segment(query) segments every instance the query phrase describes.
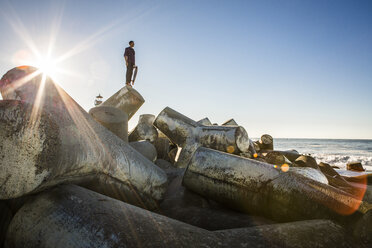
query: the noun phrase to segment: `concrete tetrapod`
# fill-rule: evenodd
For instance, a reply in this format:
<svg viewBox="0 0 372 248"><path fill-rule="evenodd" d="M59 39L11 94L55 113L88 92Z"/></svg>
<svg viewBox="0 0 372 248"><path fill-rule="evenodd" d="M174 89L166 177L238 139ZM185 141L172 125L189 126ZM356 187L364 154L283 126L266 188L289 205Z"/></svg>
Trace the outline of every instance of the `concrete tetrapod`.
<svg viewBox="0 0 372 248"><path fill-rule="evenodd" d="M115 107L120 109L128 115L128 119L129 121L132 117L138 110L143 104L145 102L144 98L140 95L138 91L131 87L127 86L125 86L113 95L100 105L101 106L110 106Z"/></svg>
<svg viewBox="0 0 372 248"><path fill-rule="evenodd" d="M367 171L363 172L359 171L355 171L340 169L335 169L343 178L349 182L363 183L364 184L372 185L372 171Z"/></svg>
<svg viewBox="0 0 372 248"><path fill-rule="evenodd" d="M259 145L261 150L273 150L273 140L272 136L268 134L264 134L264 136L263 134L258 142Z"/></svg>
<svg viewBox="0 0 372 248"><path fill-rule="evenodd" d="M196 122L198 123L198 124L207 126L212 125L213 125L209 119L210 118L206 117Z"/></svg>
<svg viewBox="0 0 372 248"><path fill-rule="evenodd" d="M91 109L90 108L89 114L99 123L115 134L126 142L128 142L128 115L121 110L117 108L109 106L99 106Z"/></svg>
<svg viewBox="0 0 372 248"><path fill-rule="evenodd" d="M166 107L157 117L154 122L154 125L170 139L174 143L183 148L182 149L177 159L176 167L185 168L195 150L200 146L237 154L241 152L249 152L249 139L246 130L240 126L204 126L199 124L191 119L168 107Z"/></svg>
<svg viewBox="0 0 372 248"><path fill-rule="evenodd" d="M351 235L347 235L346 231L340 226L329 220L319 219L314 220L310 220L268 225L262 225L252 228L246 228L232 229L220 231L216 231L215 233L221 234L224 240L228 240L229 244L229 247L243 247L266 248L318 248L322 247L353 248L351 247L366 248L359 240L353 240Z"/></svg>
<svg viewBox="0 0 372 248"><path fill-rule="evenodd" d="M372 245L372 210L370 210L360 219L357 221L353 229L353 234L356 239L360 240L369 247L371 247Z"/></svg>
<svg viewBox="0 0 372 248"><path fill-rule="evenodd" d="M290 168L285 172L279 169L275 169L273 165L250 159L244 158L210 149L201 147L194 154L189 163L183 179L183 185L189 189L203 196L217 201L238 210L248 213L261 215L279 221L288 221L321 218L330 218L341 219L340 216L345 215L349 215L357 211L363 213L372 207L368 203L364 203L355 196L327 185L300 175L298 171L293 173Z"/></svg>
<svg viewBox="0 0 372 248"><path fill-rule="evenodd" d="M157 152L157 156L158 160L160 158L169 161L171 161L171 159L169 155L170 150L174 148L176 146L174 145L173 145L167 137L158 137L153 144L155 147Z"/></svg>
<svg viewBox="0 0 372 248"><path fill-rule="evenodd" d="M88 247L92 248L113 247L191 247L197 243L206 247L215 247L216 242L216 236L203 229L197 228L119 201L110 198L74 185L62 185L43 192L27 203L18 211L10 225L7 234L6 243L8 248L25 247L65 248L66 247L73 248Z"/></svg>
<svg viewBox="0 0 372 248"><path fill-rule="evenodd" d="M315 158L312 157L308 155L301 155L294 161L293 166L300 167L308 167L316 169L319 169L319 167L315 159Z"/></svg>
<svg viewBox="0 0 372 248"><path fill-rule="evenodd" d="M365 170L362 165L361 162L356 161L352 162L347 163L346 167L348 169L346 170L359 171L365 171Z"/></svg>
<svg viewBox="0 0 372 248"><path fill-rule="evenodd" d="M267 163L275 165L279 165L280 166L286 163L289 164L285 156L280 153L281 152L273 151L268 151L264 158Z"/></svg>
<svg viewBox="0 0 372 248"><path fill-rule="evenodd" d="M330 165L326 163L320 162L318 165L323 174L326 176L329 182L329 184L337 188L340 188L346 191L352 187L352 185L350 184L335 171Z"/></svg>
<svg viewBox="0 0 372 248"><path fill-rule="evenodd" d="M300 154L295 150L289 150L283 151L275 150L275 152L278 152L283 155L290 160L291 163L293 163L297 158L301 156L301 154Z"/></svg>
<svg viewBox="0 0 372 248"><path fill-rule="evenodd" d="M187 189L181 185L183 173L178 175L170 182L166 193L156 212L171 218L208 230L220 230L255 226L275 223L274 221L258 216L254 216L248 215L222 207L221 205L206 199L199 195ZM177 170L183 170L185 169L179 168Z"/></svg>
<svg viewBox="0 0 372 248"><path fill-rule="evenodd" d="M165 173L121 139L99 124L72 99L68 94L48 77L44 78L36 68L30 67L14 68L2 77L0 84L0 89L3 97L14 96L15 91L22 101L0 101L0 138L2 142L0 149L0 154L3 158L0 162L0 199L6 199L18 197L48 188L61 183L77 183L111 196L142 207L155 208L157 200L161 200L166 189L167 177Z"/></svg>
<svg viewBox="0 0 372 248"><path fill-rule="evenodd" d="M157 159L157 152L155 147L153 144L146 140L140 140L142 141L129 142L129 145L132 147L148 159L153 162Z"/></svg>
<svg viewBox="0 0 372 248"><path fill-rule="evenodd" d="M319 182L323 184L329 184L327 177L319 170L313 168L305 167L290 167L292 168L286 167L282 167L281 170L283 170L290 169L292 173L301 175L307 178L309 178L315 181Z"/></svg>
<svg viewBox="0 0 372 248"><path fill-rule="evenodd" d="M140 115L138 123L136 127L130 132L128 140L131 142L142 140L147 140L151 142L154 142L158 137L158 133L156 129L153 125L154 120L155 116L151 114L143 114L145 115Z"/></svg>
<svg viewBox="0 0 372 248"><path fill-rule="evenodd" d="M6 241L6 247L10 248L27 247L31 248L42 247L49 248L116 247L203 247L209 248L232 247L275 247L308 248L320 245L317 247L351 247L342 227L326 220L318 220L235 229L213 232L192 226L107 197L75 185L62 185L36 195L33 200L26 203L17 213L9 225Z"/></svg>
<svg viewBox="0 0 372 248"><path fill-rule="evenodd" d="M0 248L2 248L5 240L7 230L13 216L12 212L11 211L7 205L2 201L0 201Z"/></svg>
<svg viewBox="0 0 372 248"><path fill-rule="evenodd" d="M230 119L221 124L224 126L229 125L235 126L238 126L237 122L233 119Z"/></svg>

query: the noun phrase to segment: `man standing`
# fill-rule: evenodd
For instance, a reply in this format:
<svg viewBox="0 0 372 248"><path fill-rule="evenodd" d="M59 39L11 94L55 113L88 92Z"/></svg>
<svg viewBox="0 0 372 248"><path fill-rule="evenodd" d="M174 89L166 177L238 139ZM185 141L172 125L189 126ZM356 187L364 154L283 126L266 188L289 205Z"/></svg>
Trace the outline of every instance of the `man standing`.
<svg viewBox="0 0 372 248"><path fill-rule="evenodd" d="M126 48L124 53L124 57L126 62L127 69L126 74L126 84L127 86L131 86L131 80L133 72L133 68L135 67L135 52L133 48L134 46L134 41L130 41L129 43L129 47Z"/></svg>

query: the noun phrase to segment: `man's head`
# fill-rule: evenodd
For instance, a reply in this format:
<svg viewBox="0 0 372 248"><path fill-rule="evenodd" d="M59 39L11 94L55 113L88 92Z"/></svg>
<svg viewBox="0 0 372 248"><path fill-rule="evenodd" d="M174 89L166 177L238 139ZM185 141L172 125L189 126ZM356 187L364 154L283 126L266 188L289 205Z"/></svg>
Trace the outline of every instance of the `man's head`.
<svg viewBox="0 0 372 248"><path fill-rule="evenodd" d="M134 47L134 41L129 41L129 43L130 47Z"/></svg>

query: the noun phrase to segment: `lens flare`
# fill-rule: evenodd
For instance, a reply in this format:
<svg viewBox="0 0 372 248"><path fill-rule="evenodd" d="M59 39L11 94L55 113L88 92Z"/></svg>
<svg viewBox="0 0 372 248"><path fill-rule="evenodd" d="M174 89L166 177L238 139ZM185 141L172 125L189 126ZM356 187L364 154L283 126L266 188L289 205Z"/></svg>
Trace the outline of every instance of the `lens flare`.
<svg viewBox="0 0 372 248"><path fill-rule="evenodd" d="M235 149L233 146L228 146L227 148L227 152L231 154L232 153L236 150Z"/></svg>
<svg viewBox="0 0 372 248"><path fill-rule="evenodd" d="M289 170L289 165L288 164L284 164L281 166L281 170L284 172L288 172Z"/></svg>

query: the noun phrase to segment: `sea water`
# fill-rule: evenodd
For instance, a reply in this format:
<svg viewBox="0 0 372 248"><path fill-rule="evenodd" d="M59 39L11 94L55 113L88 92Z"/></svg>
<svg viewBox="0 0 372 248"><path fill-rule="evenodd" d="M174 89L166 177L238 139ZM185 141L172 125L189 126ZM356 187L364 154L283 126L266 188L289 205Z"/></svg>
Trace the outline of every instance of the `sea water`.
<svg viewBox="0 0 372 248"><path fill-rule="evenodd" d="M340 139L291 139L279 138L274 140L274 148L277 150L287 150L294 149L303 154L310 154L316 159L318 163L323 162L340 167L342 169L346 169L346 164L349 162L357 161L361 162L364 168L372 171L372 140L362 140Z"/></svg>

